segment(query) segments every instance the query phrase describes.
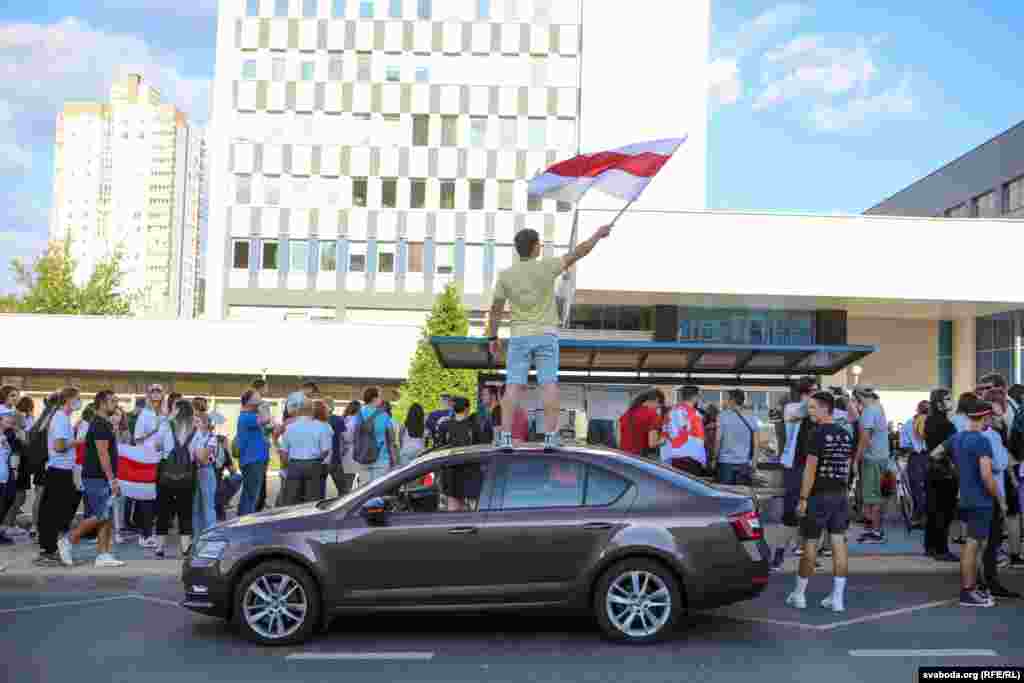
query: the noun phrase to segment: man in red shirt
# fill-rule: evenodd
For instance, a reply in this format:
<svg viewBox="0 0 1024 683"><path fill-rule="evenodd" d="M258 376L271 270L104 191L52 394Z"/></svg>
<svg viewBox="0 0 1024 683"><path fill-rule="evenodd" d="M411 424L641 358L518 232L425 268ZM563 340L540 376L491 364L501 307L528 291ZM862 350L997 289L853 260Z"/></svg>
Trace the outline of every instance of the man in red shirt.
<svg viewBox="0 0 1024 683"><path fill-rule="evenodd" d="M664 403L664 397L660 390L652 389L639 395L632 403L629 409L619 418L621 450L636 455L654 458L658 455L656 450L660 437L662 419L657 408Z"/></svg>

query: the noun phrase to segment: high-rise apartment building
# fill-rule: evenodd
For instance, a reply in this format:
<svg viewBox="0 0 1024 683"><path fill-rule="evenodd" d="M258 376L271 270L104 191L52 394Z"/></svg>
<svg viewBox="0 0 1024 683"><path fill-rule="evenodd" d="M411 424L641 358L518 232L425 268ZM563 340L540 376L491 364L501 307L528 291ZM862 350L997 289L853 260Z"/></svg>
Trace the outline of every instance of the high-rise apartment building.
<svg viewBox="0 0 1024 683"><path fill-rule="evenodd" d="M131 74L113 83L109 103L68 102L57 118L53 219L51 229L53 240L70 239L72 256L77 260L76 278L86 280L98 262L115 250L123 252L126 275L125 289L142 294L138 314L190 318L194 316L199 237L200 200L205 159L202 135L189 126L186 116L172 104L164 103L158 91L144 82L142 76Z"/></svg>
<svg viewBox="0 0 1024 683"><path fill-rule="evenodd" d="M477 313L485 307L496 273L516 259L512 239L519 228L536 228L550 254L568 249L574 216L570 206L527 198L527 180L551 163L575 154L652 138L690 135L686 148L658 180L664 207L699 209L704 207L705 71L709 9L707 2L687 3L685 9L648 3L676 28L654 26L649 12L626 13L592 1L582 14L578 0L220 0L211 133L211 212L205 295L209 318L339 317L351 321L417 321L448 282L460 283L466 305ZM637 38L626 51L614 50L610 26ZM583 27L594 26L593 59L583 53ZM625 272L610 274L610 289L629 278ZM664 79L665 66L680 76ZM619 55L618 67L609 61L609 52Z"/></svg>

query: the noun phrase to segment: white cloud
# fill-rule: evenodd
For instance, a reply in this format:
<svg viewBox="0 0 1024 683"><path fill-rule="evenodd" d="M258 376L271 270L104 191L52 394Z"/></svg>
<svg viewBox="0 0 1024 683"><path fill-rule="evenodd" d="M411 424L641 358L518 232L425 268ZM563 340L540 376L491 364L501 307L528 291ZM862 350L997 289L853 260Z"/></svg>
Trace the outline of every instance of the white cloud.
<svg viewBox="0 0 1024 683"><path fill-rule="evenodd" d="M729 59L719 58L710 63L708 67L709 85L709 92L712 103L716 106L732 105L739 101L742 95L744 87L740 73L737 59Z"/></svg>
<svg viewBox="0 0 1024 683"><path fill-rule="evenodd" d="M155 11L171 11L180 16L197 17L215 16L217 11L217 0L188 0L184 2L177 0L104 0L103 5L105 9Z"/></svg>
<svg viewBox="0 0 1024 683"><path fill-rule="evenodd" d="M899 84L877 93L855 97L844 103L837 105L818 105L811 113L811 120L818 130L829 132L839 132L868 127L874 122L882 118L901 117L910 116L917 113L917 100L912 91L910 76L905 76Z"/></svg>
<svg viewBox="0 0 1024 683"><path fill-rule="evenodd" d="M863 44L852 47L837 47L827 46L822 38L817 36L804 36L792 40L780 49L766 53L764 57L764 86L754 101L754 110L761 110L782 105L801 97L834 97L868 85L879 76L879 70L872 52Z"/></svg>

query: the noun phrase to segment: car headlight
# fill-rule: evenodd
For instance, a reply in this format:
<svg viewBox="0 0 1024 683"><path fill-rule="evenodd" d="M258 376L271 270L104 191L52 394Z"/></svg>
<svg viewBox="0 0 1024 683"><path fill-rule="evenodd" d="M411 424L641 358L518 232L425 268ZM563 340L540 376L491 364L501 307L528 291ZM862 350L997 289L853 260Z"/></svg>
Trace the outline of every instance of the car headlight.
<svg viewBox="0 0 1024 683"><path fill-rule="evenodd" d="M194 556L199 559L212 560L220 560L228 546L227 540L213 539L201 539L195 543Z"/></svg>

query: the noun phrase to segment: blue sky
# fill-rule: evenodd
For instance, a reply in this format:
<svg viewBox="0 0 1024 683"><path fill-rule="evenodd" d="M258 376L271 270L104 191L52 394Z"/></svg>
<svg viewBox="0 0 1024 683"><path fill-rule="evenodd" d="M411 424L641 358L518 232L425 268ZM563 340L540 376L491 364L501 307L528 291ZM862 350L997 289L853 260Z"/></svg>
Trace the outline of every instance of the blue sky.
<svg viewBox="0 0 1024 683"><path fill-rule="evenodd" d="M1007 0L936 5L918 0L901 2L713 2L711 69L713 81L708 153L709 207L719 209L788 210L817 213L857 213L1024 118L1019 59L1024 40L1010 28L1024 25L1024 4ZM208 118L209 86L214 64L214 0L40 0L0 6L0 197L0 291L13 286L5 266L10 257L35 255L45 242L51 198L54 119L64 99L103 99L120 65L141 70L166 96L201 124Z"/></svg>

